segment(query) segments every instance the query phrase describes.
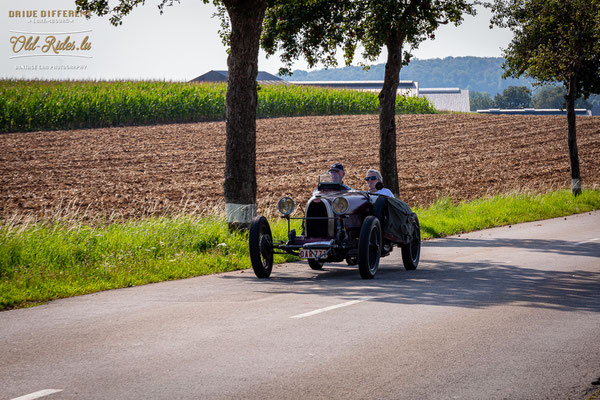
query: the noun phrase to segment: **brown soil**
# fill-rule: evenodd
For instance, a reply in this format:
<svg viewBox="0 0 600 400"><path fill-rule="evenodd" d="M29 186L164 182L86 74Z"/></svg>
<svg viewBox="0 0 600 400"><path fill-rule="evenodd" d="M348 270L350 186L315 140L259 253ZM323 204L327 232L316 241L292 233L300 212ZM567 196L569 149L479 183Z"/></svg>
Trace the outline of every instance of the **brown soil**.
<svg viewBox="0 0 600 400"><path fill-rule="evenodd" d="M225 133L224 122L202 123L51 132L0 134L0 217L31 212L38 215L55 210L76 210L92 215L115 215L129 217L187 209L208 210L215 206L222 207ZM523 190L543 191L560 188L571 188L565 117L453 114L449 115L398 115L398 163L401 197L411 205L426 205L447 194L455 200L466 200L487 195ZM258 120L257 136L258 207L272 207L281 195L290 195L302 203L306 201L315 185L317 175L338 160L346 166L346 184L357 189L365 189L364 174L369 167L378 167L378 116L326 116ZM583 187L600 187L600 117L577 117L577 130Z"/></svg>

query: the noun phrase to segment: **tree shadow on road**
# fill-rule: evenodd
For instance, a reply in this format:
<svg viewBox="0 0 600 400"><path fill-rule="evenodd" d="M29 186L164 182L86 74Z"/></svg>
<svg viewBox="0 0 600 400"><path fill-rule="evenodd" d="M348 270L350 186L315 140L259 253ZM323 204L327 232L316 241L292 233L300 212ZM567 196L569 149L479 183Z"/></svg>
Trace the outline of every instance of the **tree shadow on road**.
<svg viewBox="0 0 600 400"><path fill-rule="evenodd" d="M498 248L500 247L528 249L564 255L583 256L594 257L598 258L600 263L600 241L588 241L579 243L570 241L551 239L553 240L537 239L521 239L499 238L487 239L469 238L451 237L424 242L427 247L440 248Z"/></svg>
<svg viewBox="0 0 600 400"><path fill-rule="evenodd" d="M537 269L521 266L516 262L511 265L495 261L483 260L474 262L433 261L427 259L425 255L416 271L405 271L400 261L383 259L376 277L372 280L362 280L356 267L349 267L344 264L326 264L322 271L311 271L306 264L306 272L284 265L277 267L269 280L251 279L257 291L273 294L287 293L330 296L348 300L364 297L373 297L372 301L392 303L480 308L511 304L521 306L570 311L600 312L600 271L566 271ZM595 243L576 244L558 240L521 240L503 239L485 240L447 239L442 241L426 242L424 254L428 247L516 247L555 252L559 254L585 256L597 258L600 265L600 246ZM224 279L249 279L245 277L228 276Z"/></svg>

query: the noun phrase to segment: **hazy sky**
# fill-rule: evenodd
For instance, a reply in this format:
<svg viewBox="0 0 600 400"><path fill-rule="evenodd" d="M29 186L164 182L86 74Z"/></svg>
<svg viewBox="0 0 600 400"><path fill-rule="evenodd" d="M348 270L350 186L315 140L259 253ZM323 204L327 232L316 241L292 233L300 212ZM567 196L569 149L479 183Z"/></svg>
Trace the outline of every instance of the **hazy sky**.
<svg viewBox="0 0 600 400"><path fill-rule="evenodd" d="M123 20L123 26L113 27L106 18L94 17L90 20L70 14L75 8L73 0L1 0L0 7L4 27L5 40L1 55L0 74L1 78L120 79L144 79L189 80L210 70L226 69L226 51L218 36L219 20L211 17L215 10L211 5L205 5L199 0L181 0L180 4L165 8L164 15L159 14L156 0L147 0L145 5L137 8ZM480 9L477 17L466 17L461 27L444 26L436 32L436 39L424 42L413 54L418 58L424 59L454 56L477 56L498 57L513 37L509 31L496 28L489 30L489 11ZM259 62L259 70L277 73L280 63L276 56L267 59L261 51ZM302 59L294 65L294 69L307 69L306 63ZM384 53L378 62L385 62Z"/></svg>

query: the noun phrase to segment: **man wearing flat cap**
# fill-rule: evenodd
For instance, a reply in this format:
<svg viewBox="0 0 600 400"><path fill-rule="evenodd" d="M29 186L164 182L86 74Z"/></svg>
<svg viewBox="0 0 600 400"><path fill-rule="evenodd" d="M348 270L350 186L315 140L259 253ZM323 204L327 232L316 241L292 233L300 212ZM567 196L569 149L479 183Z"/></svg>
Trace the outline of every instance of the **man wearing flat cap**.
<svg viewBox="0 0 600 400"><path fill-rule="evenodd" d="M332 164L326 174L329 175L328 179L331 179L331 183L340 184L336 188L336 190L342 190L344 191L349 190L353 190L342 182L345 175L344 167L340 162ZM314 189L313 194L321 190L320 188L321 184L320 183L318 187ZM319 177L319 183L321 180Z"/></svg>
<svg viewBox="0 0 600 400"><path fill-rule="evenodd" d="M352 189L343 183L343 179L345 175L344 167L341 163L337 162L337 163L332 164L330 168L329 169L329 173L333 176L338 176L339 178L339 182L341 185L342 190L343 189L350 190Z"/></svg>

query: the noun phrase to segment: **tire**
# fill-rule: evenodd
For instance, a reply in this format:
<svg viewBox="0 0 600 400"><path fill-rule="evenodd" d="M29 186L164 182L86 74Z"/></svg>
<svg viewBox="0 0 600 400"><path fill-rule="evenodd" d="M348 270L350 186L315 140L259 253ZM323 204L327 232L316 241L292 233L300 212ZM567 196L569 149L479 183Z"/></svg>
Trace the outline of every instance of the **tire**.
<svg viewBox="0 0 600 400"><path fill-rule="evenodd" d="M373 207L373 215L378 218L381 226L382 232L382 236L384 230L387 226L388 220L388 204L386 196L380 196L376 201ZM384 257L390 254L393 249L393 243L389 240L383 238L381 254L381 257Z"/></svg>
<svg viewBox="0 0 600 400"><path fill-rule="evenodd" d="M401 246L403 263L406 270L415 270L418 265L420 257L421 243L420 227L419 222L417 217L415 215L415 220L413 224L414 233L411 242Z"/></svg>
<svg viewBox="0 0 600 400"><path fill-rule="evenodd" d="M373 279L378 269L381 252L382 240L381 226L377 217L373 216L368 216L364 221L360 231L358 251L358 263L360 275L364 279Z"/></svg>
<svg viewBox="0 0 600 400"><path fill-rule="evenodd" d="M324 261L319 261L315 259L308 259L308 263L311 269L314 270L322 270L323 264L324 266Z"/></svg>
<svg viewBox="0 0 600 400"><path fill-rule="evenodd" d="M259 278L269 278L272 271L273 263L273 257L272 236L269 224L266 218L262 216L258 216L253 219L249 229L249 249L251 264L255 274Z"/></svg>

